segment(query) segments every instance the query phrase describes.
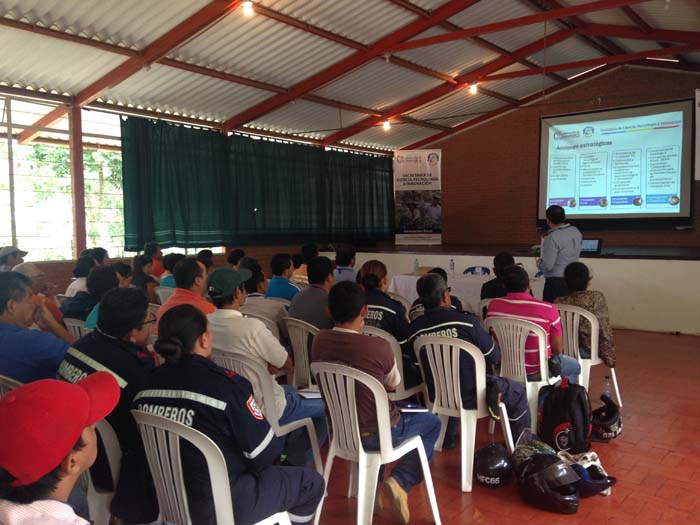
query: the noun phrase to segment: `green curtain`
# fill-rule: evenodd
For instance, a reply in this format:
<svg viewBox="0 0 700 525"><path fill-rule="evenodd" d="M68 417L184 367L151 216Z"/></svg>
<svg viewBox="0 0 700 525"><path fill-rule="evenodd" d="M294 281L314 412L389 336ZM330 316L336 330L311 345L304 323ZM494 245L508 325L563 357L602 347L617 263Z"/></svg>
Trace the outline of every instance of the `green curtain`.
<svg viewBox="0 0 700 525"><path fill-rule="evenodd" d="M329 151L316 147L254 139L235 135L228 137L221 133L131 117L121 122L125 229L125 249L138 251L145 242L154 240L165 246L193 247L238 244L259 244L313 240L321 242L373 240L391 238L393 231L393 183L391 158Z"/></svg>

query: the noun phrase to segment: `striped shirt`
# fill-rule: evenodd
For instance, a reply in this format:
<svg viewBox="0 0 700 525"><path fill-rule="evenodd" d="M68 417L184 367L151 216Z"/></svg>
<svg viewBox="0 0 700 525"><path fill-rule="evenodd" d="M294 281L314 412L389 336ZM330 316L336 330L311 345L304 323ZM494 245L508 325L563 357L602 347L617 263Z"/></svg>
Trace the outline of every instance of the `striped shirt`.
<svg viewBox="0 0 700 525"><path fill-rule="evenodd" d="M487 318L500 317L514 317L532 322L544 328L547 334L546 340L547 348L547 357L551 357L551 347L550 336L562 336L562 329L560 315L555 305L534 298L527 292L521 293L508 293L505 297L493 299L489 305ZM528 338L525 345L526 351L525 355L526 369L527 375L540 372L538 354L539 350L537 337L532 333Z"/></svg>

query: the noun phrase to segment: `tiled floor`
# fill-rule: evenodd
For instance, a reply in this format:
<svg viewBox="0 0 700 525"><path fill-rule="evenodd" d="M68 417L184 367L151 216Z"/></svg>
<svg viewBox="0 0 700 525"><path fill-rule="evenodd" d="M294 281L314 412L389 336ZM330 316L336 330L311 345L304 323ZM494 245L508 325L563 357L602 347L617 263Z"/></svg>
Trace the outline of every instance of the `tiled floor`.
<svg viewBox="0 0 700 525"><path fill-rule="evenodd" d="M473 493L461 493L459 486L459 449L445 452L436 452L431 467L443 524L519 524L558 525L586 523L597 524L665 524L700 523L700 337L678 336L619 330L615 332L618 355L617 373L622 395L624 431L616 440L606 444L594 443L593 448L599 455L609 474L617 476L618 482L610 497L597 496L582 501L577 514L569 516L539 511L521 502L514 482L502 489L490 489L474 484ZM348 480L347 463L336 459L321 524L355 524L357 500L345 498ZM433 523L425 489L421 484L410 493L411 523ZM592 368L590 392L592 398L599 397L606 368L602 365ZM480 420L477 436L477 448L490 443L486 420ZM388 513L375 516L375 524L393 523Z"/></svg>

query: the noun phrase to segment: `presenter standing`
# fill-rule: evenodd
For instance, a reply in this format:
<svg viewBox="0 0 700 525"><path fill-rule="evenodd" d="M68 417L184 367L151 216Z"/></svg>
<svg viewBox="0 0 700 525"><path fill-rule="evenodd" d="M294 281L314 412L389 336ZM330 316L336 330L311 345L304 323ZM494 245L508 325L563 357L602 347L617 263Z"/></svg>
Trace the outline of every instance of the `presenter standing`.
<svg viewBox="0 0 700 525"><path fill-rule="evenodd" d="M542 241L541 257L537 262L538 267L545 277L545 283L542 300L553 303L557 297L564 296L569 293L564 276L564 270L568 264L578 261L581 250L582 234L577 228L566 222L565 210L561 206L553 205L546 210L546 219L549 231Z"/></svg>

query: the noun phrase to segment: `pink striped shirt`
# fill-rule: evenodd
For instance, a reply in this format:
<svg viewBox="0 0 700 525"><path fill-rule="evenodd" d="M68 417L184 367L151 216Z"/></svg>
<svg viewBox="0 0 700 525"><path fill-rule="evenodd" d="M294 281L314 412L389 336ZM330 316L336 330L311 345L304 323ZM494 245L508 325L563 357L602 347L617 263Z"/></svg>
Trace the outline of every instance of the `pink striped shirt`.
<svg viewBox="0 0 700 525"><path fill-rule="evenodd" d="M528 292L522 293L508 293L505 297L493 299L488 306L487 317L514 317L533 322L544 328L547 334L546 340L547 346L547 356L551 357L551 349L550 336L562 336L562 327L559 313L555 305L532 297ZM525 357L527 374L539 373L538 350L538 338L532 333L526 341L526 352Z"/></svg>

